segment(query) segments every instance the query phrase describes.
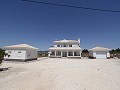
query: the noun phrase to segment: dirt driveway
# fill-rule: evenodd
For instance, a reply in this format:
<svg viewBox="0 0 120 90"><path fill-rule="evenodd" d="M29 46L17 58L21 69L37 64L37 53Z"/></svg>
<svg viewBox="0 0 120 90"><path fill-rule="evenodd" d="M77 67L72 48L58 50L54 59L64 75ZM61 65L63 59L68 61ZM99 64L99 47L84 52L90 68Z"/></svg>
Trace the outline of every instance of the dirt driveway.
<svg viewBox="0 0 120 90"><path fill-rule="evenodd" d="M1 67L5 68L9 67L9 70L8 70L1 72L0 73L0 90L120 90L120 62L119 58L118 60L111 59L113 60L104 60L100 59L96 60L84 59L67 59L53 58L49 58L47 59L40 60L38 61L34 61L26 63L20 62L4 62Z"/></svg>

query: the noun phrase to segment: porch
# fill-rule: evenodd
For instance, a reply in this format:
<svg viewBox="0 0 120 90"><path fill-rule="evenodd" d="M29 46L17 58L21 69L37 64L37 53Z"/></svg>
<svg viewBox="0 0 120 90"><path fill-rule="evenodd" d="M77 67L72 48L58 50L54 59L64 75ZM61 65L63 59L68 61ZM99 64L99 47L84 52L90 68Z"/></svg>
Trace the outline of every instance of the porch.
<svg viewBox="0 0 120 90"><path fill-rule="evenodd" d="M50 51L49 57L57 57L59 58L64 57L70 58L79 57L77 58L81 57L81 51Z"/></svg>

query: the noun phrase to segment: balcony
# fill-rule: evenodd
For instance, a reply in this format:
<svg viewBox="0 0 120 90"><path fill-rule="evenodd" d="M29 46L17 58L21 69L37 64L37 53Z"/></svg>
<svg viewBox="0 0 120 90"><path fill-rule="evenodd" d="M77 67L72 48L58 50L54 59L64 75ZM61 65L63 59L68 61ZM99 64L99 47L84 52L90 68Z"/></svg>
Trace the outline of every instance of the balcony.
<svg viewBox="0 0 120 90"><path fill-rule="evenodd" d="M60 47L62 48L67 47L81 47L78 45L56 45L52 46L49 47Z"/></svg>

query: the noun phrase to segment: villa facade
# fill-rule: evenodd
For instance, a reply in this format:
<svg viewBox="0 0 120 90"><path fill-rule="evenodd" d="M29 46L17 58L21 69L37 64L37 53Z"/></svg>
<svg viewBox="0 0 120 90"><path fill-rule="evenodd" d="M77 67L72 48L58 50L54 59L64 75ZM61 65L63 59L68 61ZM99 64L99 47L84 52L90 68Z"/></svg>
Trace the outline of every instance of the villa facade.
<svg viewBox="0 0 120 90"><path fill-rule="evenodd" d="M76 40L69 40L63 39L65 40L59 40L53 41L54 46L53 44L53 46L49 48L49 55L47 56L52 57L58 57L63 58L61 57L74 58L81 58L81 54L82 50L80 47L80 39Z"/></svg>

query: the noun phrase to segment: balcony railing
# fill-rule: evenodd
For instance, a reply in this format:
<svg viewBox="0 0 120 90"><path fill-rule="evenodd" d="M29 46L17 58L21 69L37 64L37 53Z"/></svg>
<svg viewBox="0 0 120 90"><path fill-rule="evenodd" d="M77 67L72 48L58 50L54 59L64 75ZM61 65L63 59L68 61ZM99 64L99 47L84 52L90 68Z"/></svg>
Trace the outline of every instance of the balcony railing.
<svg viewBox="0 0 120 90"><path fill-rule="evenodd" d="M66 46L67 47L81 47L79 46ZM52 47L58 47L58 46L49 46ZM65 46L60 46L59 47L63 47L64 49Z"/></svg>

